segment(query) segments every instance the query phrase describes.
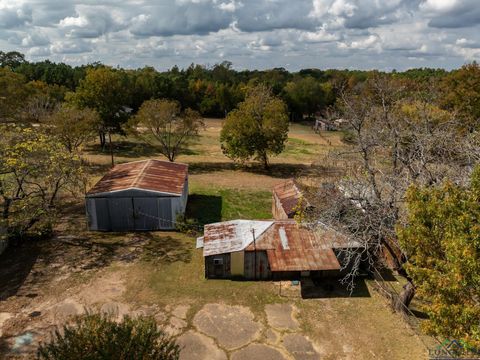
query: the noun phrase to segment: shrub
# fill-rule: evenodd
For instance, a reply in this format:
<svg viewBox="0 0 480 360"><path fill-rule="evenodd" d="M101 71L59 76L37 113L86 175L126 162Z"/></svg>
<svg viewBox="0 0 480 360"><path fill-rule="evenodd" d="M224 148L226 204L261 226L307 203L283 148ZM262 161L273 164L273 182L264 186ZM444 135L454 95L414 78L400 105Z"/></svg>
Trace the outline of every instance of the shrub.
<svg viewBox="0 0 480 360"><path fill-rule="evenodd" d="M54 331L51 342L40 344L37 355L38 359L51 360L114 360L138 359L149 360L173 360L179 358L180 349L173 339L165 334L157 325L154 319L147 317L132 318L125 316L121 322L115 322L112 315L88 314L76 317L72 322Z"/></svg>

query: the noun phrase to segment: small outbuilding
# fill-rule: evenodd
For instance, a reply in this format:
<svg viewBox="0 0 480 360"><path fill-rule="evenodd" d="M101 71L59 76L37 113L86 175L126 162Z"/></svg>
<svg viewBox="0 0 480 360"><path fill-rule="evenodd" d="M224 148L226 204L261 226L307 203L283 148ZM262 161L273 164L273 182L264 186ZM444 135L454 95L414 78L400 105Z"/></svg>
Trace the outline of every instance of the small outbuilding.
<svg viewBox="0 0 480 360"><path fill-rule="evenodd" d="M237 220L210 224L205 226L203 237L197 239L197 248L202 248L205 261L205 278L230 278L239 277L247 279L263 280L268 279L294 279L310 274L321 277L338 276L341 268L341 262L337 257L337 250L353 246L346 237L330 228L322 227L316 230L311 230L301 226L292 219L269 221Z"/></svg>
<svg viewBox="0 0 480 360"><path fill-rule="evenodd" d="M115 166L86 193L86 209L89 229L101 231L146 231L174 229L177 216L185 212L188 196L188 166L184 164L150 159L120 164Z"/></svg>
<svg viewBox="0 0 480 360"><path fill-rule="evenodd" d="M303 196L301 189L295 179L289 179L274 186L272 193L272 214L275 220L281 220L294 218L297 211L301 210L305 210L311 207L307 200Z"/></svg>

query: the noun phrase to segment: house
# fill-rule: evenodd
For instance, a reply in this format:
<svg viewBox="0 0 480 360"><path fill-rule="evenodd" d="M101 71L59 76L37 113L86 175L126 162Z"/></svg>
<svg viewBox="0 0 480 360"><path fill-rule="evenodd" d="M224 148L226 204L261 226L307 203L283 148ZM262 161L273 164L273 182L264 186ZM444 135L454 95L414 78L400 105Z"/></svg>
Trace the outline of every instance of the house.
<svg viewBox="0 0 480 360"><path fill-rule="evenodd" d="M197 239L197 248L203 248L203 253L205 260L205 278L232 278L239 277L247 279L263 280L270 279L296 279L307 275L326 277L339 275L341 265L335 251L352 246L348 239L334 230L324 226L314 230L303 227L291 219L281 220L262 221L252 220L236 220L211 224L205 226L204 236Z"/></svg>
<svg viewBox="0 0 480 360"><path fill-rule="evenodd" d="M316 116L315 124L314 124L313 128L315 132L324 131L335 131L339 130L344 129L347 127L348 123L346 120L341 118L333 120L329 120L321 117Z"/></svg>
<svg viewBox="0 0 480 360"><path fill-rule="evenodd" d="M185 212L188 196L188 166L184 164L150 159L121 164L117 165L101 178L86 194L86 209L89 229L103 231L141 231L174 229L177 215Z"/></svg>

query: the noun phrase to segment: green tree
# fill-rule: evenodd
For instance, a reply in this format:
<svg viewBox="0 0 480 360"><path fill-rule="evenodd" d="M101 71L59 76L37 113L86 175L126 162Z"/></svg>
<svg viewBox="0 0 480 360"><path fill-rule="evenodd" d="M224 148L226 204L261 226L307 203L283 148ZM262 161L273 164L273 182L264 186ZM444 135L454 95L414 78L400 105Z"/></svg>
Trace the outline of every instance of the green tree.
<svg viewBox="0 0 480 360"><path fill-rule="evenodd" d="M322 109L326 105L329 88L327 89L317 80L310 76L303 78L299 78L293 81L287 83L284 89L286 100L290 110L294 115L295 118L301 118L305 114L311 117L316 112Z"/></svg>
<svg viewBox="0 0 480 360"><path fill-rule="evenodd" d="M437 187L411 187L407 193L408 220L406 225L398 229L398 237L407 257L406 270L414 281L418 295L423 299L422 306L430 318L423 324L428 333L464 341L473 346L480 347L480 168L477 167L472 176L470 185L466 187L460 186L447 182Z"/></svg>
<svg viewBox="0 0 480 360"><path fill-rule="evenodd" d="M238 108L230 112L227 116L221 132L220 140L222 149L225 155L235 160L244 161L253 158L259 161L263 164L264 168L268 168L268 156L280 154L284 149L288 134L288 129L289 125L286 107L283 101L272 94L269 88L263 85L260 85L250 89L247 93L245 100L238 105Z"/></svg>
<svg viewBox="0 0 480 360"><path fill-rule="evenodd" d="M480 126L480 67L478 63L475 62L465 65L461 68L452 72L443 79L441 86L443 96L440 100L441 105L446 108L458 112L463 118L465 122L465 128L472 130L478 130Z"/></svg>
<svg viewBox="0 0 480 360"><path fill-rule="evenodd" d="M126 77L121 71L112 69L108 67L88 68L85 79L81 80L79 85L74 93L69 94L68 100L80 108L87 107L96 110L100 117L101 121L101 126L99 130L100 143L103 149L106 143L106 133L111 132L120 132L122 128L122 124L127 120L128 114L123 110L126 103L127 87Z"/></svg>
<svg viewBox="0 0 480 360"><path fill-rule="evenodd" d="M67 151L63 145L54 138L36 129L4 125L1 129L3 137L0 146L0 200L3 226L7 229L9 236L21 238L34 228L39 231L49 230L53 224L61 193L65 191L76 192L80 190L84 190L85 178L81 162L78 156Z"/></svg>
<svg viewBox="0 0 480 360"><path fill-rule="evenodd" d="M0 67L9 67L13 69L22 64L26 62L24 55L17 51L7 52L0 51Z"/></svg>
<svg viewBox="0 0 480 360"><path fill-rule="evenodd" d="M94 136L94 134L98 132L98 128L100 125L100 120L96 111L88 108L79 109L73 106L65 104L46 118L45 123L48 127L48 132L61 143L62 143L69 152L77 152L83 144Z"/></svg>
<svg viewBox="0 0 480 360"><path fill-rule="evenodd" d="M173 161L189 143L193 138L197 136L199 131L204 125L203 121L198 113L190 109L182 111L179 102L165 99L155 100L148 100L143 103L138 112L128 123L128 131L134 134L144 141L152 144L158 146L160 153L167 157L169 161Z"/></svg>
<svg viewBox="0 0 480 360"><path fill-rule="evenodd" d="M56 329L50 342L40 344L38 351L38 358L42 360L80 360L84 359L97 360L117 359L121 360L132 359L155 360L175 360L179 358L180 349L173 339L158 328L154 319L142 317L136 318L124 317L120 323L113 320L111 315L89 314L76 317L73 323L64 325L62 331Z"/></svg>
<svg viewBox="0 0 480 360"><path fill-rule="evenodd" d="M30 95L30 92L26 85L25 78L21 75L14 72L8 68L0 68L0 123L11 122L18 121L21 117L21 110Z"/></svg>

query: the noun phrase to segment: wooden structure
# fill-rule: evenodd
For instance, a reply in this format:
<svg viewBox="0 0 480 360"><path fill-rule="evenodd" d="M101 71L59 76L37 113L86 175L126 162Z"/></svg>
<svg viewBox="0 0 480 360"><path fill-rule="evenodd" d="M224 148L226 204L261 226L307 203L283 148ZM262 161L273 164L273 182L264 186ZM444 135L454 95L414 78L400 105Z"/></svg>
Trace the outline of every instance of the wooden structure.
<svg viewBox="0 0 480 360"><path fill-rule="evenodd" d="M335 251L344 248L352 246L345 237L331 229L323 227L314 231L300 226L293 220L261 221L237 220L206 225L203 237L197 239L197 248L203 248L203 253L205 260L205 277L210 278L228 278L241 277L247 279L261 280L270 279L293 279L313 273L317 276L338 276L341 266Z"/></svg>
<svg viewBox="0 0 480 360"><path fill-rule="evenodd" d="M304 206L299 202L302 201L302 193L298 185L294 179L290 179L286 181L276 185L273 189L272 194L272 214L274 219L279 220L293 218L299 206Z"/></svg>

